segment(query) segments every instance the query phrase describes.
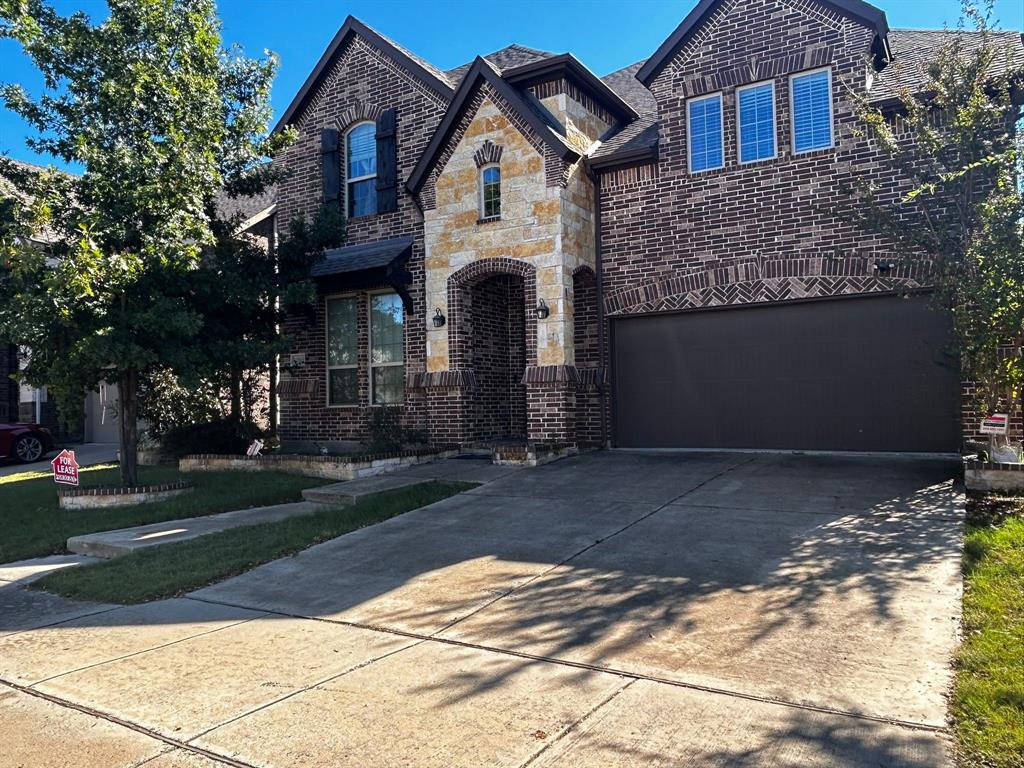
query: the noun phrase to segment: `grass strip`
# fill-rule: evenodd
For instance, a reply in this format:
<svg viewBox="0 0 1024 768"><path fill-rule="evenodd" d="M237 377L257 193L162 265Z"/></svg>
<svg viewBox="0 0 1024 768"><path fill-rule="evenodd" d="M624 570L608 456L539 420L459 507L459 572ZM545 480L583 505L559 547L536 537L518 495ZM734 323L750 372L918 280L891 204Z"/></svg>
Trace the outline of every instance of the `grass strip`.
<svg viewBox="0 0 1024 768"><path fill-rule="evenodd" d="M963 623L964 639L956 659L956 680L952 708L962 765L992 768L1024 768L1024 514L1024 500L1008 500L989 499L969 501L968 523L965 529Z"/></svg>
<svg viewBox="0 0 1024 768"><path fill-rule="evenodd" d="M194 492L155 503L95 510L63 510L59 508L56 486L49 472L30 471L0 478L0 563L66 552L66 540L73 536L152 523L301 500L302 489L325 484L324 480L297 476L276 472L241 472L231 471L199 472L183 475L174 467L147 467L140 467L140 484L154 484L186 479L194 483ZM82 487L119 486L120 480L117 466L104 465L84 468L80 474Z"/></svg>
<svg viewBox="0 0 1024 768"><path fill-rule="evenodd" d="M350 506L325 506L323 510L274 522L232 529L186 541L143 550L97 564L55 572L31 584L30 588L39 589L74 599L124 604L133 604L179 595L239 574L265 563L361 528L441 500L475 486L467 483L432 482L373 495Z"/></svg>

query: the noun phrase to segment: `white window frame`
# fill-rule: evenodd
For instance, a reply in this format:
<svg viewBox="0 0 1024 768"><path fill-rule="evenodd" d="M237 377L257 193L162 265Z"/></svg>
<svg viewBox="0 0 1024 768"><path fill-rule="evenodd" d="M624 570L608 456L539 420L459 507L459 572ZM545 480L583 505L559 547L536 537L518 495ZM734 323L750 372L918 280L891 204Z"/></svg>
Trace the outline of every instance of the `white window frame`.
<svg viewBox="0 0 1024 768"><path fill-rule="evenodd" d="M735 94L736 142L737 162L741 165L749 165L761 162L777 159L779 155L777 110L776 105L776 89L774 80L770 79L744 85L737 88ZM747 161L742 160L742 145L740 99L741 92L763 86L768 84L771 88L771 101L772 111L771 116L773 136L773 147L774 151L771 156Z"/></svg>
<svg viewBox="0 0 1024 768"><path fill-rule="evenodd" d="M499 219L501 215L500 211L502 194L502 177L500 163L489 163L480 167L478 171L478 218L482 221L487 221ZM499 214L489 216L485 214L484 193L484 172L492 168L496 168L499 173Z"/></svg>
<svg viewBox="0 0 1024 768"><path fill-rule="evenodd" d="M325 296L324 313L324 325L325 377L326 381L325 394L325 406L331 408L349 408L358 407L359 334L358 323L356 329L356 360L355 364L339 365L333 365L329 364L330 326L329 317L331 301L339 299L354 299L356 303L356 312L358 317L359 293L347 292L345 293L333 294ZM357 387L356 402L350 403L331 403L330 372L334 370L341 370L343 369L355 369L357 373Z"/></svg>
<svg viewBox="0 0 1024 768"><path fill-rule="evenodd" d="M791 141L790 145L793 155L804 155L812 152L827 151L835 148L835 127L834 123L835 117L832 70L829 66L798 72L790 75L788 88L789 92L790 124ZM798 151L796 147L797 134L796 127L796 108L794 98L794 81L799 78L820 72L825 72L827 76L829 120L829 145L821 147Z"/></svg>
<svg viewBox="0 0 1024 768"><path fill-rule="evenodd" d="M687 160L687 170L691 175L720 170L725 167L726 154L725 139L725 119L723 91L707 94L692 98L687 100L686 105ZM711 99L718 99L720 111L720 130L721 154L722 160L719 166L705 168L698 170L693 170L692 155L691 105Z"/></svg>
<svg viewBox="0 0 1024 768"><path fill-rule="evenodd" d="M406 331L404 309L401 298L396 291L384 289L367 292L367 362L368 374L369 406L374 407L405 405L405 393L403 384L403 399L397 403L376 403L374 396L373 372L375 368L406 366L405 355ZM402 361L398 362L378 363L373 363L373 351L372 301L374 296L395 295L403 307Z"/></svg>
<svg viewBox="0 0 1024 768"><path fill-rule="evenodd" d="M364 125L371 125L374 129L374 134L376 137L376 122L369 120L364 120L353 124L345 131L344 138L342 163L344 172L345 199L344 201L345 205L344 210L346 219L351 218L360 218L376 214L376 204L375 202L373 214L350 215L348 206L351 184L377 178L377 173L353 178L348 178L349 164L349 140L353 131Z"/></svg>

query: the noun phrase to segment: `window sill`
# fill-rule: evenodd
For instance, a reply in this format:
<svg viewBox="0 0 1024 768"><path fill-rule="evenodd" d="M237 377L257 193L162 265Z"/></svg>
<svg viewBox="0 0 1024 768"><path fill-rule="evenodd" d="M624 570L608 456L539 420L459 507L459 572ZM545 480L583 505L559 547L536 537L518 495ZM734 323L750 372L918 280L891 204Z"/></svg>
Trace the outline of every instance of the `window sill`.
<svg viewBox="0 0 1024 768"><path fill-rule="evenodd" d="M477 223L478 225L500 221L501 219L501 215L479 218L478 217Z"/></svg>

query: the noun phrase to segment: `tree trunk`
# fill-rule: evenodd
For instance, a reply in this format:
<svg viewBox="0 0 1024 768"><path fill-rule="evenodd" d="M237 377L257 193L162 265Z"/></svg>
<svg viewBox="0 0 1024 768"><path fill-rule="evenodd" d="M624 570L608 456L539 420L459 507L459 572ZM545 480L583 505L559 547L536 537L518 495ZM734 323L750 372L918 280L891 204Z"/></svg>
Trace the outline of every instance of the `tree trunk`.
<svg viewBox="0 0 1024 768"><path fill-rule="evenodd" d="M269 366L268 407L269 432L271 436L276 437L277 433L278 414L277 399L278 369L278 359L275 354L271 359Z"/></svg>
<svg viewBox="0 0 1024 768"><path fill-rule="evenodd" d="M122 485L126 487L138 486L137 446L138 442L137 425L138 399L138 372L134 369L128 369L119 373L118 385L119 389L118 408L120 447L120 469Z"/></svg>
<svg viewBox="0 0 1024 768"><path fill-rule="evenodd" d="M232 368L230 374L231 378L230 385L230 392L231 402L230 404L231 418L240 421L242 420L241 374L237 369Z"/></svg>

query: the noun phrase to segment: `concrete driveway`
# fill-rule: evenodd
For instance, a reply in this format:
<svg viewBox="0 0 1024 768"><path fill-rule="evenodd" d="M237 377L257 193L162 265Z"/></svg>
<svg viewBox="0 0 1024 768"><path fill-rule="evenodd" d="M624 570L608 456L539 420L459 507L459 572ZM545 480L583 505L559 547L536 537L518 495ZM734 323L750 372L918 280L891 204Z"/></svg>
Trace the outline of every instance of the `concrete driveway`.
<svg viewBox="0 0 1024 768"><path fill-rule="evenodd" d="M0 765L291 766L946 766L945 700L959 620L962 501L951 486L955 465L939 461L738 454L641 454L614 452L587 455L532 470L479 472L497 478L465 494L332 541L180 599L129 608L64 603L46 595L35 598L43 627L15 623L0 643L0 743L15 744L13 752L0 750Z"/></svg>

